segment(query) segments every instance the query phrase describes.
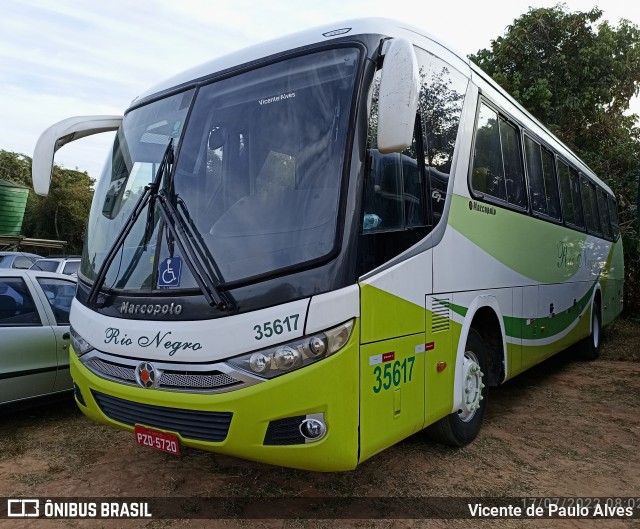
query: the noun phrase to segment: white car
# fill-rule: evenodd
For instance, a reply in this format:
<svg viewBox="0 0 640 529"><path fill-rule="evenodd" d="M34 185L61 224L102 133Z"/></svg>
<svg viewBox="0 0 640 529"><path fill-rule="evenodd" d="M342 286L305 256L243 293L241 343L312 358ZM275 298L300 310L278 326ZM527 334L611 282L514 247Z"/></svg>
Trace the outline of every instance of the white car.
<svg viewBox="0 0 640 529"><path fill-rule="evenodd" d="M31 270L20 270L0 269L0 405L40 396L70 391L73 385L69 370L69 312L76 288L76 280L67 275Z"/></svg>
<svg viewBox="0 0 640 529"><path fill-rule="evenodd" d="M43 259L43 257L39 255L30 253L15 251L0 251L0 268L29 269L33 264L33 263L39 259Z"/></svg>
<svg viewBox="0 0 640 529"><path fill-rule="evenodd" d="M81 259L78 257L71 258L67 257L60 257L56 258L43 258L34 262L30 269L60 273L77 277L77 273L80 265Z"/></svg>

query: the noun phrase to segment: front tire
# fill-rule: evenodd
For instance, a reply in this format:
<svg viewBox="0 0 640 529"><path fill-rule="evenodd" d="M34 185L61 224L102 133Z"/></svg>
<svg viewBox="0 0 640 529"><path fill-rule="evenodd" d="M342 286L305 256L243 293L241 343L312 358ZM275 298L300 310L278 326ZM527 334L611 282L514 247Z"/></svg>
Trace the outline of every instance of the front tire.
<svg viewBox="0 0 640 529"><path fill-rule="evenodd" d="M480 431L486 408L488 391L485 383L488 371L488 362L486 350L481 336L475 329L471 329L466 343L463 363L462 408L441 419L426 429L427 435L436 442L450 446L459 447L465 446L473 441Z"/></svg>

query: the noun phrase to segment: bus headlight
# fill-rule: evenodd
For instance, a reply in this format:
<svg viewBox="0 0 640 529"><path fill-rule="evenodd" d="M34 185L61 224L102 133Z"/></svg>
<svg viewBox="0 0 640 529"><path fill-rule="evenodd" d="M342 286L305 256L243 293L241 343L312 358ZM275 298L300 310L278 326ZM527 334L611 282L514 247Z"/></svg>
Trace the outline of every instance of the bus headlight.
<svg viewBox="0 0 640 529"><path fill-rule="evenodd" d="M283 346L277 348L274 353L273 356L276 365L279 369L284 371L289 370L295 366L301 359L302 357L301 353L297 350L289 346Z"/></svg>
<svg viewBox="0 0 640 529"><path fill-rule="evenodd" d="M73 327L70 327L70 336L72 345L74 350L78 357L79 357L94 349L94 347L85 340L81 335L77 333Z"/></svg>
<svg viewBox="0 0 640 529"><path fill-rule="evenodd" d="M331 355L343 348L349 340L355 320L351 320L338 326L321 333L311 335L283 344L259 351L243 355L227 361L231 366L265 378L272 378L308 365Z"/></svg>

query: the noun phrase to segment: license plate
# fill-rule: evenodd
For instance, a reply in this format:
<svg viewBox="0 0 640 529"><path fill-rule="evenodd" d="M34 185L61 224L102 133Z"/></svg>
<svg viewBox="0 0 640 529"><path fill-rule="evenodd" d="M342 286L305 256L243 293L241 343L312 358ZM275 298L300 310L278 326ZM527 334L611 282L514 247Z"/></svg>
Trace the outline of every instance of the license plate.
<svg viewBox="0 0 640 529"><path fill-rule="evenodd" d="M176 455L180 455L180 449L178 437L176 435L155 430L144 427L139 425L135 425L134 432L135 439L137 444Z"/></svg>

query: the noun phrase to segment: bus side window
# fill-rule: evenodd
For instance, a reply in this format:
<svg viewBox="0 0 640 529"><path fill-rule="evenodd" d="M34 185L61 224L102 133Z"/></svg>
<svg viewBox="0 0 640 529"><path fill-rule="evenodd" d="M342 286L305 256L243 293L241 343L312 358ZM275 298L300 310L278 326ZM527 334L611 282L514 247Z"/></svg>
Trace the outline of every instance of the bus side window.
<svg viewBox="0 0 640 529"><path fill-rule="evenodd" d="M584 228L584 219L579 187L578 177L578 173L564 162L560 160L558 162L558 172L560 181L561 195L561 199L563 208L564 220L569 224L579 228Z"/></svg>
<svg viewBox="0 0 640 529"><path fill-rule="evenodd" d="M529 184L531 200L531 205L534 212L546 215L549 214L546 197L545 182L543 173L542 160L540 145L528 136L525 135L525 145L526 163L529 180Z"/></svg>
<svg viewBox="0 0 640 529"><path fill-rule="evenodd" d="M557 179L555 171L555 162L553 154L543 147L541 149L543 170L547 203L548 211L549 216L559 220L561 219L560 199L559 199Z"/></svg>
<svg viewBox="0 0 640 529"><path fill-rule="evenodd" d="M529 179L529 189L531 200L531 206L534 212L559 220L561 217L558 190L554 166L555 166L553 154L532 138L525 134L524 139L527 172Z"/></svg>
<svg viewBox="0 0 640 529"><path fill-rule="evenodd" d="M522 208L526 208L526 194L524 176L520 146L520 139L519 130L513 125L500 117L500 133L502 148L502 154L504 167L505 187L508 202L513 205Z"/></svg>
<svg viewBox="0 0 640 529"><path fill-rule="evenodd" d="M612 239L613 237L611 228L609 212L608 213L607 197L604 191L598 188L597 193L598 210L600 217L603 234L606 239Z"/></svg>
<svg viewBox="0 0 640 529"><path fill-rule="evenodd" d="M482 105L478 119L474 160L472 174L472 186L475 191L484 194L506 201L506 193L503 170L498 119L498 114L489 107Z"/></svg>
<svg viewBox="0 0 640 529"><path fill-rule="evenodd" d="M481 103L476 132L475 150L471 180L473 189L478 193L498 199L520 208L526 208L526 193L518 128L485 104Z"/></svg>
<svg viewBox="0 0 640 529"><path fill-rule="evenodd" d="M600 222L595 188L594 184L587 180L587 179L583 177L581 178L582 188L582 192L583 208L586 226L589 232L597 235L601 235Z"/></svg>
<svg viewBox="0 0 640 529"><path fill-rule="evenodd" d="M620 233L616 202L614 198L608 195L609 214L611 223L612 235L614 241L617 240Z"/></svg>
<svg viewBox="0 0 640 529"><path fill-rule="evenodd" d="M571 186L570 185L574 208L574 213L575 215L574 219L577 226L584 228L584 212L581 199L579 185L579 176L577 171L571 167L569 167L569 170Z"/></svg>

